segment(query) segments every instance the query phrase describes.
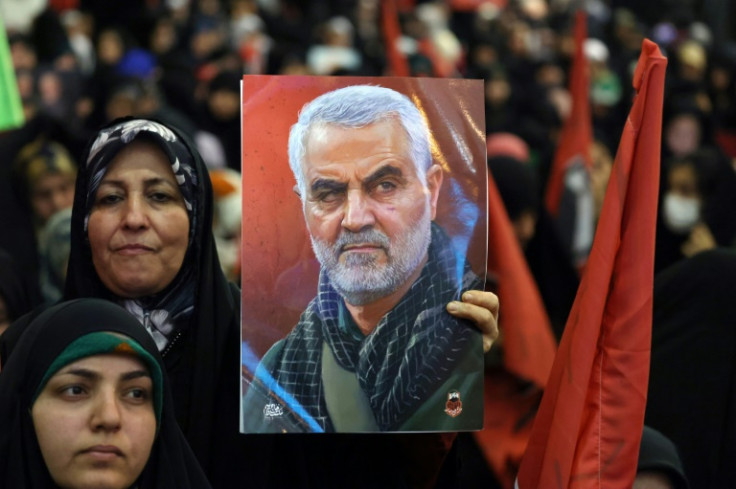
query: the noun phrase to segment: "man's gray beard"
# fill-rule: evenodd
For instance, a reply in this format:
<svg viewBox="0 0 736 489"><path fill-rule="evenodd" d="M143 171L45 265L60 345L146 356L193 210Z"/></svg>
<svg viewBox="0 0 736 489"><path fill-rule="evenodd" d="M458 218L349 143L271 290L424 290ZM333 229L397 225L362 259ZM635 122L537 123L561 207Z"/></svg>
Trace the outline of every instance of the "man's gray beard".
<svg viewBox="0 0 736 489"><path fill-rule="evenodd" d="M431 222L427 211L416 226L408 226L406 232L397 237L392 244L386 235L372 228L355 233L343 229L333 247L324 241L311 237L312 246L316 256L335 290L351 305L362 306L391 294L406 282L419 265L427 252L431 239ZM349 254L343 264L339 260L342 249L346 244L368 243L380 245L387 255L387 264L381 265L376 263L377 257L372 254Z"/></svg>

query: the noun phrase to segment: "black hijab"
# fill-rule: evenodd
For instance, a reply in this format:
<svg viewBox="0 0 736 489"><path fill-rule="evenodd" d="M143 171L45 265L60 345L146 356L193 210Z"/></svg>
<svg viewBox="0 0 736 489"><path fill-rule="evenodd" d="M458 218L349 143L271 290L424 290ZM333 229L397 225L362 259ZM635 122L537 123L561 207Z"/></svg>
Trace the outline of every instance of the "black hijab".
<svg viewBox="0 0 736 489"><path fill-rule="evenodd" d="M31 284L26 280L18 269L12 256L4 250L0 249L0 297L5 301L8 314L11 322L29 311L41 301L33 295Z"/></svg>
<svg viewBox="0 0 736 489"><path fill-rule="evenodd" d="M118 306L108 301L93 299L81 299L58 304L37 316L25 330L0 375L0 487L18 489L51 489L56 488L44 463L36 437L30 412L37 389L41 385L44 375L55 360L75 340L90 333L107 331L124 335L142 348L163 368L162 361L154 342L134 317ZM150 457L138 482L137 489L197 489L210 487L174 418L172 399L164 370L163 375L163 398L160 422Z"/></svg>
<svg viewBox="0 0 736 489"><path fill-rule="evenodd" d="M138 298L133 301L146 310L166 310L171 321L180 323L192 313L195 287L196 261L198 243L194 238L200 230L198 224L204 209L196 204L203 197L199 183L203 175L196 172L193 151L168 127L155 121L142 119L121 119L100 130L88 148L83 161L84 177L77 179L72 221L72 256L70 260L70 269L76 272L78 263L71 267L72 262L78 255L77 251L85 254L85 259L82 263L88 266L82 273L75 273L67 280L65 297L69 298L84 292L91 282L96 290L105 290L95 271L91 259L91 251L87 238L88 234L87 223L95 201L95 195L110 165L121 150L135 140L144 139L157 145L165 154L169 161L183 198L190 223L187 254L180 270L171 283L163 290L151 296ZM108 292L106 299L120 300ZM80 217L83 221L80 230ZM85 246L74 246L81 243Z"/></svg>
<svg viewBox="0 0 736 489"><path fill-rule="evenodd" d="M637 473L642 472L657 472L666 474L674 489L689 489L689 484L685 475L677 448L674 443L658 431L648 426L644 426L641 440L637 466Z"/></svg>
<svg viewBox="0 0 736 489"><path fill-rule="evenodd" d="M736 294L736 251L728 249L717 249L701 253L671 266L655 276L654 290L651 365L645 423L668 437L679 448L686 475L692 487L707 488L736 487L736 381L736 329L734 325L734 298Z"/></svg>
<svg viewBox="0 0 736 489"><path fill-rule="evenodd" d="M375 488L424 488L437 478L453 437L439 434L293 435L240 435L240 290L226 279L220 267L212 232L213 202L211 183L204 162L191 141L175 127L167 126L192 156L191 167L198 178L192 207L197 222L190 226L192 239L185 260L191 271L193 310L182 326L182 337L162 353L172 392L177 420L213 488L226 489L245 487L281 489L332 487ZM101 284L92 264L85 226L87 203L92 172L87 165L93 146L92 141L83 156L77 178L71 230L71 252L64 298L95 297L116 300ZM25 322L16 321L0 339L1 361L8 362L22 327L29 322L27 317ZM451 487L456 468L451 456L446 484L439 481L436 487ZM125 118L111 123L102 130L112 128L131 119Z"/></svg>
<svg viewBox="0 0 736 489"><path fill-rule="evenodd" d="M189 443L214 487L228 487L240 457L238 450L243 447L239 437L239 398L240 290L228 282L221 269L212 232L213 197L211 184L205 164L192 142L178 129L151 120L125 118L114 121L102 129L88 146L82 159L77 178L71 228L71 251L64 298L93 297L117 300L101 283L92 263L86 225L94 189L102 176L100 172L126 144L138 137L144 137L158 145L168 156L185 200L190 220L190 242L181 270L168 287L158 294L145 300L147 307L167 309L180 319L176 326L181 335L171 340L161 354L170 379L177 419Z"/></svg>

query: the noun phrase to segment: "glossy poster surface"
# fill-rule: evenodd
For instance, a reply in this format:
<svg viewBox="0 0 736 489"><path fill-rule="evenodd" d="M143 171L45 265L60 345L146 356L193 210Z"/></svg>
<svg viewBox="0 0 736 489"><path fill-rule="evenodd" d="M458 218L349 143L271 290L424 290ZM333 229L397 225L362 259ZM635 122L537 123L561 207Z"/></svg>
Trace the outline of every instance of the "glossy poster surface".
<svg viewBox="0 0 736 489"><path fill-rule="evenodd" d="M283 76L245 76L242 83L243 172L242 327L242 431L246 433L448 431L481 429L483 413L483 356L481 335L469 322L452 317L444 308L465 290L481 288L485 280L487 239L487 187L482 80Z"/></svg>

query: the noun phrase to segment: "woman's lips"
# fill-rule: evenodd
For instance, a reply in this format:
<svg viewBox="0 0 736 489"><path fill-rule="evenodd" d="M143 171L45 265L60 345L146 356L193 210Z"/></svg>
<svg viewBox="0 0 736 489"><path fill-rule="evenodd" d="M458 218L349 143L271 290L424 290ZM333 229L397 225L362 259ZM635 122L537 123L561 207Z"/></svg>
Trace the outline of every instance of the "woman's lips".
<svg viewBox="0 0 736 489"><path fill-rule="evenodd" d="M153 251L153 249L144 245L138 244L131 244L129 245L125 245L120 247L115 250L119 254L128 256L137 255Z"/></svg>
<svg viewBox="0 0 736 489"><path fill-rule="evenodd" d="M113 460L119 457L123 457L123 453L118 447L111 445L97 445L82 451L82 454L87 455L98 460L105 461Z"/></svg>

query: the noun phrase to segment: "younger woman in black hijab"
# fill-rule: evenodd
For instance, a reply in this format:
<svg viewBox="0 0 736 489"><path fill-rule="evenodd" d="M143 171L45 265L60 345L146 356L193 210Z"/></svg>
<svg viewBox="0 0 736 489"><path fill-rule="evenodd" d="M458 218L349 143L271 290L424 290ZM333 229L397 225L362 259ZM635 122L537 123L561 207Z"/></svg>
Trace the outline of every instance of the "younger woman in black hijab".
<svg viewBox="0 0 736 489"><path fill-rule="evenodd" d="M55 489L59 487L81 487L81 483L93 477L102 477L114 487L144 489L197 489L210 487L176 422L165 370L154 342L133 316L112 302L96 299L80 299L59 304L43 312L30 323L16 346L16 353L8 361L0 374L0 487L18 489ZM104 369L97 372L81 368L70 370L70 366L89 365L90 358L108 365L117 361L132 367L136 376L106 377ZM74 403L72 419L80 421L82 429L70 432L64 425L60 412L43 407L50 397L53 406ZM133 415L120 413L109 406L109 399L101 392L114 382L117 403L128 405L122 410L135 411ZM107 402L93 406L89 417L79 416L80 407L103 399ZM120 434L135 433L131 443L140 447L136 453ZM137 455L135 470L121 470L120 465L127 464ZM57 465L60 456L71 456L71 463L64 459L66 467ZM76 443L92 447L84 453L77 451ZM114 379L106 385L105 378Z"/></svg>

